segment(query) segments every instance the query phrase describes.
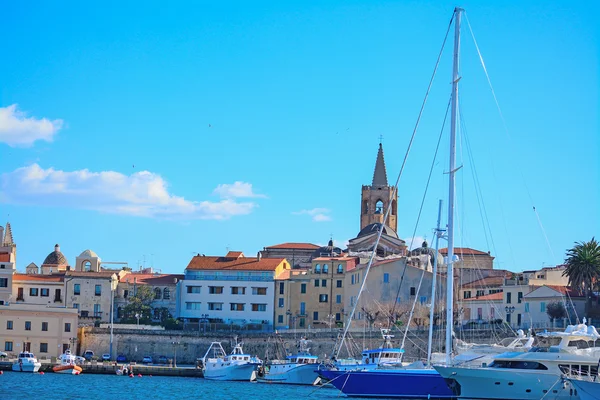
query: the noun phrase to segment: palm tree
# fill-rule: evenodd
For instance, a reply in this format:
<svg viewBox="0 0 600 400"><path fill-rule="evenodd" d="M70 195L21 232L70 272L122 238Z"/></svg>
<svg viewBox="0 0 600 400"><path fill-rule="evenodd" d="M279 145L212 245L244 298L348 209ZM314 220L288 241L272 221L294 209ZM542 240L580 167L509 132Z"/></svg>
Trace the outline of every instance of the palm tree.
<svg viewBox="0 0 600 400"><path fill-rule="evenodd" d="M577 289L586 294L587 301L586 304L586 314L588 314L592 305L592 292L600 277L600 244L593 238L588 242L576 242L574 247L567 250L565 262L566 268L562 276L568 276L569 285L574 289Z"/></svg>

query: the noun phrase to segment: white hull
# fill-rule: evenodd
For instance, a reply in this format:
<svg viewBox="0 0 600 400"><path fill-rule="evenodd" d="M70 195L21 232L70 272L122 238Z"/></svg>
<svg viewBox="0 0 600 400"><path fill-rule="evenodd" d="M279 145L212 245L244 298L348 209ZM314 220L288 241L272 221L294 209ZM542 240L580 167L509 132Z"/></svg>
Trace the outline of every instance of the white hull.
<svg viewBox="0 0 600 400"><path fill-rule="evenodd" d="M12 366L12 371L17 372L25 372L34 373L38 372L41 366L41 363L37 362L38 363L22 363L24 364L14 363Z"/></svg>
<svg viewBox="0 0 600 400"><path fill-rule="evenodd" d="M600 400L600 381L595 382L572 379L570 381L573 386L576 390L580 400Z"/></svg>
<svg viewBox="0 0 600 400"><path fill-rule="evenodd" d="M218 364L215 366L210 363L206 365L204 372L204 378L211 380L234 381L250 381L258 365L247 363L249 364L239 364L226 366L222 366Z"/></svg>
<svg viewBox="0 0 600 400"><path fill-rule="evenodd" d="M539 370L521 370L517 373L508 369L490 368L462 368L435 366L436 370L445 378L455 380L460 387L459 399L484 399L497 400L504 399L527 400L538 400L542 398L547 398L555 400L573 400L578 398L571 395L571 385L567 382L564 386L559 375L551 372Z"/></svg>
<svg viewBox="0 0 600 400"><path fill-rule="evenodd" d="M276 364L269 366L269 372L266 373L265 376L258 379L259 382L272 383L297 384L300 385L313 385L318 378L318 373L315 371L319 368L317 364L299 364L288 363L284 364Z"/></svg>

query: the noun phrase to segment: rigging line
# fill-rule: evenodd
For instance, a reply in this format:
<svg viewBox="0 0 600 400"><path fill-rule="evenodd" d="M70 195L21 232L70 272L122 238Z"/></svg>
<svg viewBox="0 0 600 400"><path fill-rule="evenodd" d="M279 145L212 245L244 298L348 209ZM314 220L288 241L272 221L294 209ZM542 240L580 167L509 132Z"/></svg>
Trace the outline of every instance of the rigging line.
<svg viewBox="0 0 600 400"><path fill-rule="evenodd" d="M505 119L501 109L484 61L466 12L464 13L467 23L467 24L477 52L489 86L501 119L505 133L508 139L508 142L515 155L517 153ZM555 256L544 229L538 214L530 191L522 168L518 168L522 180L531 204L535 213L548 247L553 258L553 263L556 263Z"/></svg>
<svg viewBox="0 0 600 400"><path fill-rule="evenodd" d="M447 105L447 106L442 125L436 146L428 177L426 184L424 193L422 199L415 226L412 236L413 240L416 234L427 194L428 190L438 153L444 129L447 119L451 104L451 96ZM394 305L392 309L392 314L394 313L397 300L401 290L405 274L408 264L407 263L404 268L400 280L399 286L396 295ZM408 324L406 329L408 331ZM410 320L409 323L410 326Z"/></svg>
<svg viewBox="0 0 600 400"><path fill-rule="evenodd" d="M425 273L426 269L424 268L423 268L418 287L415 293L415 301L414 301L410 312L408 317L407 326L404 332L403 338L401 344L401 349L405 348L404 347L405 342L414 313L414 311L417 301L417 296L420 292L420 291Z"/></svg>
<svg viewBox="0 0 600 400"><path fill-rule="evenodd" d="M454 19L455 14L454 12L451 18L439 53L436 62L433 72L431 77L418 115L417 120L410 139L409 144L393 189L391 196L394 197L398 190L398 185L404 169L417 132L424 109L427 102L432 85L437 72L446 42ZM368 263L365 272L357 297L356 303L352 309L349 319L342 338L342 343L343 343L358 305L358 301L362 292L364 289L368 274L373 262L377 247L380 241L383 232L384 224L382 224L380 228ZM390 201L385 213L383 220L385 222L389 215L391 208L392 202Z"/></svg>

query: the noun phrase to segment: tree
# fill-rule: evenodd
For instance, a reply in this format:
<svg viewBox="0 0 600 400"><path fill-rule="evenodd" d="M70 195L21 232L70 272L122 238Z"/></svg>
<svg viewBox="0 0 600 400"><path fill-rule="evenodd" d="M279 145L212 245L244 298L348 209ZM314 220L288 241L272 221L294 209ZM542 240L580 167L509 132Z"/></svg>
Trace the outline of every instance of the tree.
<svg viewBox="0 0 600 400"><path fill-rule="evenodd" d="M567 312L563 303L561 302L551 302L553 303L549 303L546 307L546 312L552 323L554 323L555 320L567 318Z"/></svg>
<svg viewBox="0 0 600 400"><path fill-rule="evenodd" d="M369 324L369 328L373 328L373 326L377 319L380 313L380 311L376 311L363 307L361 307L361 309L364 314L365 318Z"/></svg>
<svg viewBox="0 0 600 400"><path fill-rule="evenodd" d="M141 285L137 287L134 295L128 298L128 303L123 310L123 317L122 322L129 323L137 322L136 313L139 317L140 323L150 323L152 319L151 308L151 304L155 298L153 290L149 286Z"/></svg>
<svg viewBox="0 0 600 400"><path fill-rule="evenodd" d="M594 237L588 242L576 242L574 247L567 250L565 262L566 268L562 276L568 276L568 280L569 286L574 289L586 294L586 314L588 314L592 306L592 295L594 287L597 285L600 274L600 246Z"/></svg>

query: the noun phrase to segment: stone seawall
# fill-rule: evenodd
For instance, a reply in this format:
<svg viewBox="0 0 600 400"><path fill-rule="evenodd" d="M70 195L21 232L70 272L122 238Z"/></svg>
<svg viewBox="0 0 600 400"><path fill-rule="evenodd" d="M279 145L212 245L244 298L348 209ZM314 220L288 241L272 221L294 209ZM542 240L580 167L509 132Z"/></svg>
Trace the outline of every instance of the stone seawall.
<svg viewBox="0 0 600 400"><path fill-rule="evenodd" d="M160 356L165 356L170 359L176 358L178 364L194 364L196 359L203 356L213 341L221 342L227 353L231 350L236 332L203 333L180 331L154 331L115 329L113 336L113 359L120 354L125 355L129 361L141 361L144 356L151 356L156 359ZM339 331L317 331L297 333L285 332L278 333L291 353L295 350L297 341L302 335L310 340L311 353L323 358L330 356L334 348ZM78 355L87 350L92 350L97 357L109 352L110 340L110 329L85 327L79 331ZM264 358L268 348L272 355L274 348L272 335L261 333L243 332L237 334L239 340L244 341L244 352ZM352 339L347 341L344 348L353 348L356 357L362 348L376 348L382 344L381 333L377 330L362 332L351 332ZM427 350L427 331L415 331L408 333L405 343L406 359L425 358ZM460 331L457 335L465 341L480 343L494 343L507 334L498 331L479 330L475 331ZM436 330L434 338L434 351L441 351L444 332ZM400 347L403 333L395 331L393 341L394 347ZM348 352L344 351L339 356L346 357Z"/></svg>

